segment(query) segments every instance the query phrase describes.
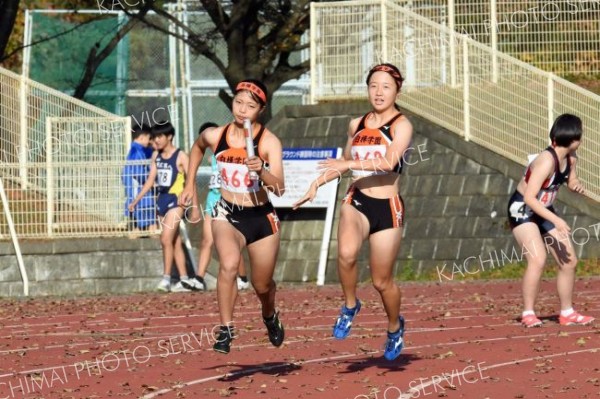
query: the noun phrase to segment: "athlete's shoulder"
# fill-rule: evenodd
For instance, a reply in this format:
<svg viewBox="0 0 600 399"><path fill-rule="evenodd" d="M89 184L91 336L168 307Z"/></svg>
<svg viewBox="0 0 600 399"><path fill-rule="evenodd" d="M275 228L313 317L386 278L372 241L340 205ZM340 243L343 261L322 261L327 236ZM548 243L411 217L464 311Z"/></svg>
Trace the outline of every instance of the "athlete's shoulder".
<svg viewBox="0 0 600 399"><path fill-rule="evenodd" d="M550 174L554 172L555 168L555 161L553 155L550 151L544 150L532 161L529 167L532 171L536 172L540 171L546 174Z"/></svg>
<svg viewBox="0 0 600 399"><path fill-rule="evenodd" d="M216 145L219 141L224 131L228 125L222 125L224 126L210 127L202 131L201 136L206 144L211 145Z"/></svg>
<svg viewBox="0 0 600 399"><path fill-rule="evenodd" d="M274 146L277 148L281 148L281 141L277 136L276 134L275 134L267 128L265 126L260 142L261 147L264 146L270 147Z"/></svg>
<svg viewBox="0 0 600 399"><path fill-rule="evenodd" d="M350 121L348 130L347 134L351 137L355 134L361 121L366 115L360 117L354 118Z"/></svg>

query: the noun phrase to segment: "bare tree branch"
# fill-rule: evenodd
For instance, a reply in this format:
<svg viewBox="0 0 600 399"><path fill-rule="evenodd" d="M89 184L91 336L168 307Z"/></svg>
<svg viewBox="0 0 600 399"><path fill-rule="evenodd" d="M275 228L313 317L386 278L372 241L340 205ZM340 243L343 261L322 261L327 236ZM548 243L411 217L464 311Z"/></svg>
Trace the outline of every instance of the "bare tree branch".
<svg viewBox="0 0 600 399"><path fill-rule="evenodd" d="M73 96L76 98L83 99L93 80L98 68L102 63L112 52L116 47L122 38L127 35L139 21L136 19L129 19L127 23L120 27L116 33L106 46L98 53L99 43L97 43L89 52L85 65L85 69L80 81L75 89ZM141 16L145 15L152 7L152 3L148 2L143 6L139 12Z"/></svg>
<svg viewBox="0 0 600 399"><path fill-rule="evenodd" d="M72 28L66 30L58 33L54 35L43 38L33 42L27 45L20 46L12 51L4 57L0 58L0 62L4 61L4 60L8 59L17 53L28 47L32 47L39 44L56 39L60 37L68 34L92 22L105 18L105 16L98 16L90 18L90 19L80 23Z"/></svg>
<svg viewBox="0 0 600 399"><path fill-rule="evenodd" d="M16 19L19 7L19 0L0 0L0 9L2 12L0 15L0 60L4 59L3 56L9 41Z"/></svg>
<svg viewBox="0 0 600 399"><path fill-rule="evenodd" d="M224 11L219 1L211 0L201 0L202 5L210 17L216 27L223 37L228 37L227 30L230 24L230 20L228 16Z"/></svg>
<svg viewBox="0 0 600 399"><path fill-rule="evenodd" d="M282 25L278 26L276 30L270 39L271 43L266 48L261 57L260 67L264 69L269 67L275 60L278 53L282 51L287 51L299 44L300 38L294 39L292 38L297 35L296 31L301 34L308 28L309 18L306 8L310 2L309 0L303 0L296 5L292 14ZM290 43L290 39L297 41Z"/></svg>
<svg viewBox="0 0 600 399"><path fill-rule="evenodd" d="M154 23L148 20L146 15L139 15L136 13L132 13L125 11L128 16L138 19L148 26L158 31L176 38L188 44L196 54L199 54L205 57L215 64L222 73L225 71L226 67L213 50L207 40L200 37L198 33L194 31L188 26L180 21L174 16L162 9L152 6L151 10L160 16L175 24L176 27L180 28L187 33L187 36L177 33Z"/></svg>

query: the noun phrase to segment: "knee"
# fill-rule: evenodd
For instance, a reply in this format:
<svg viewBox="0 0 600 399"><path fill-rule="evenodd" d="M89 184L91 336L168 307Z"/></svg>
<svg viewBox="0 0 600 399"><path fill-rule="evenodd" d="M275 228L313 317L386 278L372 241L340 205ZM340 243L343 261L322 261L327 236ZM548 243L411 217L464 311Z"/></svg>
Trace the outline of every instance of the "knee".
<svg viewBox="0 0 600 399"><path fill-rule="evenodd" d="M357 261L358 252L353 249L349 248L339 247L338 252L338 261L339 265L343 267L347 267L355 265Z"/></svg>
<svg viewBox="0 0 600 399"><path fill-rule="evenodd" d="M543 269L545 266L547 258L545 255L538 255L527 260L527 267L532 267L538 269Z"/></svg>
<svg viewBox="0 0 600 399"><path fill-rule="evenodd" d="M378 278L373 280L373 285L375 289L379 292L381 292L385 291L394 287L395 285L393 278L389 277L391 278Z"/></svg>
<svg viewBox="0 0 600 399"><path fill-rule="evenodd" d="M576 270L578 261L579 260L575 257L573 257L573 258L561 264L560 267L561 269L569 271L573 271Z"/></svg>
<svg viewBox="0 0 600 399"><path fill-rule="evenodd" d="M161 235L160 239L161 245L163 248L173 246L173 237L166 235Z"/></svg>
<svg viewBox="0 0 600 399"><path fill-rule="evenodd" d="M239 258L232 258L234 257L220 260L219 273L219 278L223 278L229 280L235 280L237 273L237 267L239 262Z"/></svg>
<svg viewBox="0 0 600 399"><path fill-rule="evenodd" d="M264 282L253 280L252 281L252 285L255 291L258 295L261 295L269 293L274 287L275 289L275 282L272 280Z"/></svg>

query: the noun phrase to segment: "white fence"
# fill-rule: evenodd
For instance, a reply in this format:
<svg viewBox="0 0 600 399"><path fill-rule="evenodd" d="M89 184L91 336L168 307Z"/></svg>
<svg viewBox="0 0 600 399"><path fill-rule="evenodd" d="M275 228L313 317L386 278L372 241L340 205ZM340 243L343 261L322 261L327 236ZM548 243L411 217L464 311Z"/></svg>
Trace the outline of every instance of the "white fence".
<svg viewBox="0 0 600 399"><path fill-rule="evenodd" d="M0 68L0 175L4 181L9 205L18 236L39 238L56 236L77 237L84 235L104 236L124 234L127 223L124 213L125 193L121 180L121 176L131 138L131 119L119 117L6 70ZM8 238L9 228L3 216L0 220L0 239Z"/></svg>
<svg viewBox="0 0 600 399"><path fill-rule="evenodd" d="M407 78L399 101L402 106L462 136L524 165L528 154L537 152L548 143L548 131L555 117L568 111L579 116L584 120L584 141L579 151L578 175L586 185L588 197L600 201L600 176L597 171L600 160L600 97L550 73L540 70L398 5L397 1L378 1L354 1L311 4L311 98L313 102L366 98L365 75L373 64L380 62L390 62L399 66Z"/></svg>

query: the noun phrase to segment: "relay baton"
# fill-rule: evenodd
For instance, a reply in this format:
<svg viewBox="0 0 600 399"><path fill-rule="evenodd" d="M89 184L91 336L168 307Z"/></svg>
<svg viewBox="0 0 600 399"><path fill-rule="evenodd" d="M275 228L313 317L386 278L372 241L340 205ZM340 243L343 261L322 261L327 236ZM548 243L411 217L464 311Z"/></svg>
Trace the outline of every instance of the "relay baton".
<svg viewBox="0 0 600 399"><path fill-rule="evenodd" d="M244 119L244 126L246 145L246 149L248 158L255 156L253 138L252 122L248 119ZM254 171L249 171L249 176L250 180L258 180L258 174Z"/></svg>

